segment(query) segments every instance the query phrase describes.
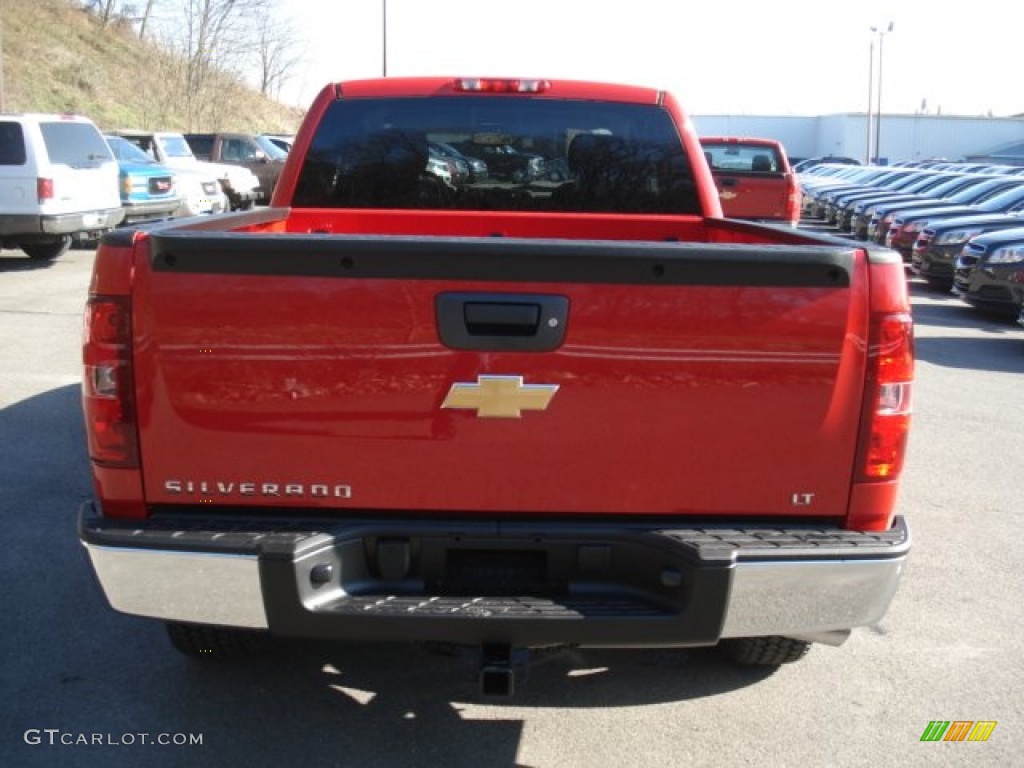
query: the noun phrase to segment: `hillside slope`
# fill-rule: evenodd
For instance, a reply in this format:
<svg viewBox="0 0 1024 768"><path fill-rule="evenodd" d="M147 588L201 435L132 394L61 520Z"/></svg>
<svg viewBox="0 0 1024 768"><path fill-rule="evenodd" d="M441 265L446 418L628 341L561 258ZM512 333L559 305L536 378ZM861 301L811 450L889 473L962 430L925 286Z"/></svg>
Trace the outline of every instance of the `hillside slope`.
<svg viewBox="0 0 1024 768"><path fill-rule="evenodd" d="M190 125L179 87L181 62L154 45L138 40L131 28L114 26L103 29L93 17L64 0L0 0L4 83L4 110L10 112L72 112L89 116L103 129L126 127L171 130L210 130L293 133L301 119L301 111L265 98L226 76L216 85L216 97L201 119Z"/></svg>

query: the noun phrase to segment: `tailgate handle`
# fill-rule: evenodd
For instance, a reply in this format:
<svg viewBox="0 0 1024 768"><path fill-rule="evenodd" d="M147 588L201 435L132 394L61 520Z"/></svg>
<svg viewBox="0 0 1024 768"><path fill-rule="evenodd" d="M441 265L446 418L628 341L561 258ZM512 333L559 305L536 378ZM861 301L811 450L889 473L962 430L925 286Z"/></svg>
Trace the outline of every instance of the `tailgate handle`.
<svg viewBox="0 0 1024 768"><path fill-rule="evenodd" d="M721 180L722 186L733 187L737 186L738 181L734 178L726 178Z"/></svg>
<svg viewBox="0 0 1024 768"><path fill-rule="evenodd" d="M464 317L467 330L473 336L532 336L536 334L541 312L540 304L532 303L484 302L471 301L464 304Z"/></svg>
<svg viewBox="0 0 1024 768"><path fill-rule="evenodd" d="M561 345L564 338L569 303L567 297L543 294L514 294L458 293L440 293L436 298L437 326L441 341L450 348L480 351L550 351Z"/></svg>

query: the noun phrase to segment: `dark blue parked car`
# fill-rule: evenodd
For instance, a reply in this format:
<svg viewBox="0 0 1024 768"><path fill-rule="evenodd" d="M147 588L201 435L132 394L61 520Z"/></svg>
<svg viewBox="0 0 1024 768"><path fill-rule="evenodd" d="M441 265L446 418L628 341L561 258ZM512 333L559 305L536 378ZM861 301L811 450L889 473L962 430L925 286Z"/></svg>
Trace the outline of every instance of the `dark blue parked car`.
<svg viewBox="0 0 1024 768"><path fill-rule="evenodd" d="M978 309L1015 316L1019 314L1024 303L1024 228L1015 228L980 235L968 241L957 260L953 291L965 301Z"/></svg>

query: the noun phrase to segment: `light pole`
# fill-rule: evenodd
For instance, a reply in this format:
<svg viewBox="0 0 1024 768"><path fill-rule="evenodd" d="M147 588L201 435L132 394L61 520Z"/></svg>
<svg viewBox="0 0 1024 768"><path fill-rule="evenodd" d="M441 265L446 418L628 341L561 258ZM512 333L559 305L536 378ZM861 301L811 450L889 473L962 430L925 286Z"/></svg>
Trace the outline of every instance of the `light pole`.
<svg viewBox="0 0 1024 768"><path fill-rule="evenodd" d="M868 100L866 116L866 151L865 164L871 164L873 155L872 150L873 146L872 139L872 120L873 98L873 77L874 49L874 36L873 34L870 41L869 54Z"/></svg>
<svg viewBox="0 0 1024 768"><path fill-rule="evenodd" d="M382 0L382 76L387 78L387 0Z"/></svg>
<svg viewBox="0 0 1024 768"><path fill-rule="evenodd" d="M877 159L881 160L881 148L880 141L882 109L883 55L883 43L885 34L893 31L894 22L890 21L886 29L882 29L877 27L872 27L872 32L878 33L878 76L877 99L877 107L875 117L876 124L874 145L875 155Z"/></svg>

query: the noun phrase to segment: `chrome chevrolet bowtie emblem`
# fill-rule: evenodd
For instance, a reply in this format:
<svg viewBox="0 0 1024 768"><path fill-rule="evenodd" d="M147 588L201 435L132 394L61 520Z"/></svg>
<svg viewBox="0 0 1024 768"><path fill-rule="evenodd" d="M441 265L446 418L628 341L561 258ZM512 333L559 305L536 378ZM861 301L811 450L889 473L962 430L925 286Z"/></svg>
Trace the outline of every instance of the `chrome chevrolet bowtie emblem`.
<svg viewBox="0 0 1024 768"><path fill-rule="evenodd" d="M442 404L442 408L461 409L475 409L479 418L521 418L521 410L546 410L558 389L558 385L524 385L522 376L506 376L480 375L476 383L454 383Z"/></svg>

